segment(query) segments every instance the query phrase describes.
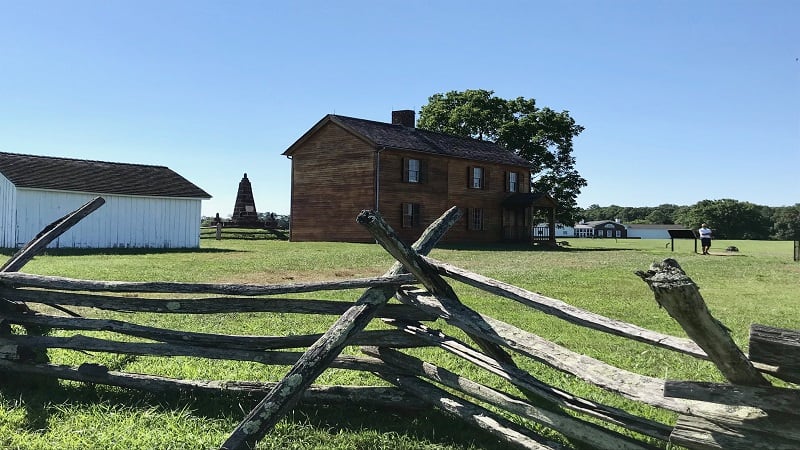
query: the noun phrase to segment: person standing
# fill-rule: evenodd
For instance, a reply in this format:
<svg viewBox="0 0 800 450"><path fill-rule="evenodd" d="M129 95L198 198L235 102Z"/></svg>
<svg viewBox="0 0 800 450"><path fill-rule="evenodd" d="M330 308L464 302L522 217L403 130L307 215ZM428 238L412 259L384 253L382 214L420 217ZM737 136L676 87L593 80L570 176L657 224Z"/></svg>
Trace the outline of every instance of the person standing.
<svg viewBox="0 0 800 450"><path fill-rule="evenodd" d="M703 255L708 255L710 249L711 243L712 229L708 228L706 223L702 223L698 231L701 240L702 252Z"/></svg>

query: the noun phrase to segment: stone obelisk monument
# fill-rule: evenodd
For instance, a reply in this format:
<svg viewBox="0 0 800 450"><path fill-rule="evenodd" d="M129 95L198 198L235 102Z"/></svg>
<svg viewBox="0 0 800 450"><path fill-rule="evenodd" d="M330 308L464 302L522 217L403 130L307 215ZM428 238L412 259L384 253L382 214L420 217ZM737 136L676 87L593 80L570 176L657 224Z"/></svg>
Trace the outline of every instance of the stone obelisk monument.
<svg viewBox="0 0 800 450"><path fill-rule="evenodd" d="M233 226L252 228L255 227L263 227L263 222L259 220L252 191L252 186L245 172L239 184L232 218Z"/></svg>

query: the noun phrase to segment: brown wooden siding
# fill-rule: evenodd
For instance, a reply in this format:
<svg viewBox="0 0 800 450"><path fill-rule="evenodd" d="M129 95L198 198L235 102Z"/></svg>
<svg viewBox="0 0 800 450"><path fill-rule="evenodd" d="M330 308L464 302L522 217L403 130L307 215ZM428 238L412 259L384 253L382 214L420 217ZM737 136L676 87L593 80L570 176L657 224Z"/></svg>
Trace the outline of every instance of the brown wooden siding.
<svg viewBox="0 0 800 450"><path fill-rule="evenodd" d="M481 162L453 159L449 161L449 171L448 182L450 203L459 207L465 212L464 217L450 230L445 238L445 242L497 242L503 240L503 209L500 204L510 193L506 191L506 172L515 171L519 173L520 181L519 192L529 192L529 171L519 167L512 167ZM470 167L481 167L485 170L484 189L476 189L469 187ZM473 208L481 208L483 212L483 230L469 230L468 225L468 216Z"/></svg>
<svg viewBox="0 0 800 450"><path fill-rule="evenodd" d="M328 124L308 139L301 148L296 149L292 157L291 241L326 241L371 242L372 238L364 228L356 223L356 217L363 209L375 209L374 169L375 151L370 145L336 125Z"/></svg>
<svg viewBox="0 0 800 450"><path fill-rule="evenodd" d="M442 157L411 152L383 151L381 155L381 180L380 213L406 242L413 242L428 225L450 207L458 205L464 212L464 216L446 235L442 242L497 242L503 239L503 210L500 204L508 196L506 178L507 172L514 171L519 174L519 192L529 192L530 172L523 168ZM408 183L403 181L403 161L407 158L421 159L427 169L423 183ZM401 203L419 203L421 207L421 219L418 226L411 228L402 228ZM468 167L479 166L485 169L484 189L469 189ZM483 208L484 226L482 230L468 230L466 217L472 208Z"/></svg>
<svg viewBox="0 0 800 450"><path fill-rule="evenodd" d="M467 218L463 218L445 235L444 242L497 242L503 240L504 217L501 203L508 195L506 173L513 170L519 174L519 192L529 192L529 171L520 167L465 160L418 152L383 149L378 151L370 144L335 124L327 123L293 151L292 164L291 241L326 241L373 242L372 237L354 220L362 209L375 209L376 164L379 169L378 211L404 241L410 243L416 240L424 229L450 207L457 206L464 210L465 216L475 208L483 209L483 230L467 230ZM419 183L404 182L404 163L409 159L421 160L423 172ZM404 203L419 204L419 221L409 228L402 228L402 207ZM468 167L479 166L485 169L484 189L469 189Z"/></svg>
<svg viewBox="0 0 800 450"><path fill-rule="evenodd" d="M383 150L380 156L380 214L395 230L400 238L409 243L415 241L424 229L444 212L453 205L448 203L447 184L448 158L415 152L406 152L391 150ZM405 203L420 204L420 220L418 224L410 228L402 228L401 205ZM423 172L419 183L410 183L403 181L404 163L408 159L417 159L422 161Z"/></svg>

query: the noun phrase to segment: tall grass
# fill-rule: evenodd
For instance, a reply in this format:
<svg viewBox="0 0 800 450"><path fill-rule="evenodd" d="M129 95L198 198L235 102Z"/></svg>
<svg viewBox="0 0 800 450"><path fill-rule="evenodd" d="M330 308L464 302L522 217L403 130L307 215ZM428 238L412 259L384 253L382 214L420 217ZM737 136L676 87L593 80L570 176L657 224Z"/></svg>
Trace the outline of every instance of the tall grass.
<svg viewBox="0 0 800 450"><path fill-rule="evenodd" d="M711 257L693 253L693 242L676 240L674 253L663 240L570 239L568 247L547 251L527 246L447 246L435 249L430 256L604 315L674 335L685 336L679 326L655 303L651 291L634 273L663 258L675 258L698 285L712 313L732 330L733 339L745 349L750 323L800 329L799 304L800 264L792 261L792 242L715 241ZM57 448L74 449L217 448L256 401L230 397L178 395L166 398L107 387L65 382L15 386L7 375L0 393L0 447L34 449ZM381 275L394 261L378 245L333 243L290 243L272 240L203 240L201 249L186 251L54 251L33 260L23 270L32 273L99 280L275 283ZM362 411L355 408L299 408L260 443L258 448L411 449L450 449L495 448L496 440L434 412L407 415ZM516 325L573 350L635 372L662 378L719 381L723 380L712 364L569 324L507 300L496 298L454 282L460 300L481 312ZM53 362L72 364L88 361L105 364L114 369L184 378L278 380L289 368L185 358L132 357L97 353L90 355L64 351L52 351ZM272 334L323 332L336 318L325 320L290 314L234 314L162 317L142 314L131 320L182 329L242 334ZM627 401L520 357L519 364L547 381L579 395L625 408L664 422L674 421L673 415ZM433 349L417 349L413 353L475 379L510 389L514 389ZM320 384L380 384L372 375L330 369L319 380ZM355 300L359 290L329 294L337 298ZM463 337L441 321L433 325ZM91 312L107 317L131 318L121 314ZM739 252L725 252L727 246L737 246Z"/></svg>

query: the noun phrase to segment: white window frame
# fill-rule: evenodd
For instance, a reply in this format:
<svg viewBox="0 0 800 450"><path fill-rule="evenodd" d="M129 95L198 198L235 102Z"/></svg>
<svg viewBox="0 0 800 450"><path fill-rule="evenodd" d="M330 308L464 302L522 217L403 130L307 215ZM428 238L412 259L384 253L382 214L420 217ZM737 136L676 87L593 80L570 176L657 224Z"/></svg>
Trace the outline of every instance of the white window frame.
<svg viewBox="0 0 800 450"><path fill-rule="evenodd" d="M519 174L516 172L509 172L508 175L509 177L508 182L508 186L509 192L518 192L518 180Z"/></svg>
<svg viewBox="0 0 800 450"><path fill-rule="evenodd" d="M418 159L408 159L408 177L407 182L412 183L419 183L420 179L421 161Z"/></svg>
<svg viewBox="0 0 800 450"><path fill-rule="evenodd" d="M483 167L472 167L472 172L471 177L472 177L470 185L473 189L482 189L484 185L484 181L485 173Z"/></svg>

